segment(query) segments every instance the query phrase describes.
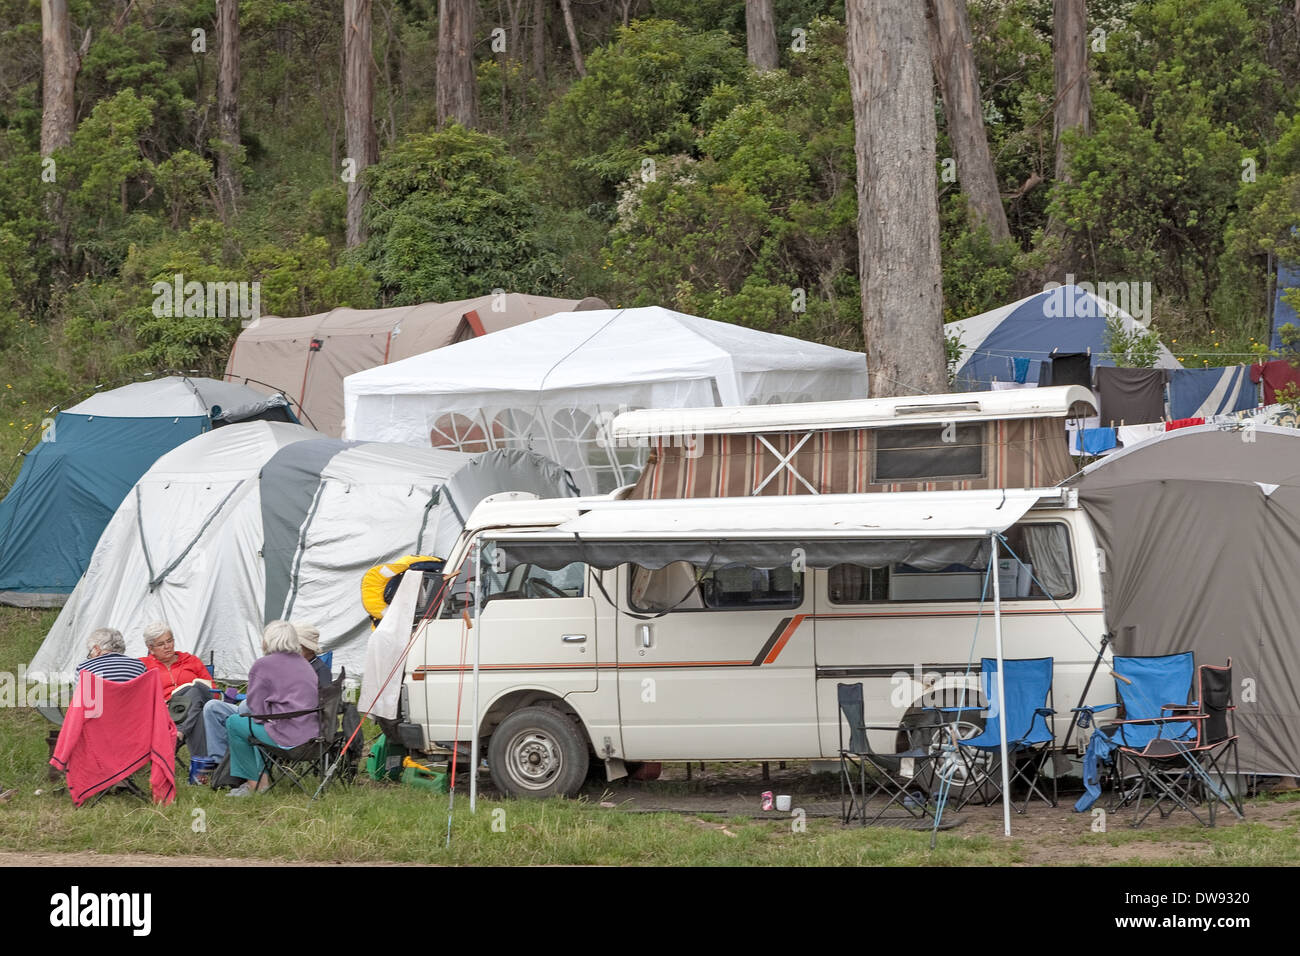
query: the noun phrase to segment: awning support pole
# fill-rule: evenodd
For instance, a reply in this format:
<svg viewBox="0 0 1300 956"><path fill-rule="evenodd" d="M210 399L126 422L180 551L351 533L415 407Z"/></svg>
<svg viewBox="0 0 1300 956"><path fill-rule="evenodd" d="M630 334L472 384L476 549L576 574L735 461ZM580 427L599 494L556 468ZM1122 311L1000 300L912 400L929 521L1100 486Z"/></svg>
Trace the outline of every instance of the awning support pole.
<svg viewBox="0 0 1300 956"><path fill-rule="evenodd" d="M1001 772L1003 799L1004 835L1009 837L1011 833L1010 800L1007 734L1005 715L1004 666L1000 596L1000 580L998 564L999 546L997 533L990 534L994 600L995 651L997 666L997 706L1000 729Z"/></svg>
<svg viewBox="0 0 1300 956"><path fill-rule="evenodd" d="M481 633L479 611L481 605L480 594L482 575L482 557L483 539L475 545L475 559L474 612L472 618L474 626L474 654L472 678L472 710L471 765L469 769L470 809L471 814L476 813L477 779L479 760L479 673L481 642Z"/></svg>

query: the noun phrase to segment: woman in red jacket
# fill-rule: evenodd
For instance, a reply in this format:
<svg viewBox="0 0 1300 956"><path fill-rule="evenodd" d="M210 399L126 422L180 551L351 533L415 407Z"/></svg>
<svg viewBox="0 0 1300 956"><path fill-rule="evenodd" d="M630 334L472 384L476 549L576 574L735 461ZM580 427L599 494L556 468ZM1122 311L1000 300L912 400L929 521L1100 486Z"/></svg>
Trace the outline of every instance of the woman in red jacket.
<svg viewBox="0 0 1300 956"><path fill-rule="evenodd" d="M213 682L212 676L199 658L191 654L176 650L174 638L170 629L165 623L156 622L144 628L143 637L150 654L142 659L147 670L158 670L162 681L164 701L169 701L174 691L197 680L202 680L211 686Z"/></svg>

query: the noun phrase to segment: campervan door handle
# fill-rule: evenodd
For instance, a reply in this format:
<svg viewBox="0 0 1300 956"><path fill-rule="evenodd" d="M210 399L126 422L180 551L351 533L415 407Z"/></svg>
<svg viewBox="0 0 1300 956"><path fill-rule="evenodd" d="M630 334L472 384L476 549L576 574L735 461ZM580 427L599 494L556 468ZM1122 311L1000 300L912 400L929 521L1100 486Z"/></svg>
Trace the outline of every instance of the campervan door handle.
<svg viewBox="0 0 1300 956"><path fill-rule="evenodd" d="M588 637L584 634L566 634L562 636L562 641L566 643L585 643Z"/></svg>
<svg viewBox="0 0 1300 956"><path fill-rule="evenodd" d="M653 643L653 630L651 624L642 624L637 627L639 645L643 648L650 648Z"/></svg>

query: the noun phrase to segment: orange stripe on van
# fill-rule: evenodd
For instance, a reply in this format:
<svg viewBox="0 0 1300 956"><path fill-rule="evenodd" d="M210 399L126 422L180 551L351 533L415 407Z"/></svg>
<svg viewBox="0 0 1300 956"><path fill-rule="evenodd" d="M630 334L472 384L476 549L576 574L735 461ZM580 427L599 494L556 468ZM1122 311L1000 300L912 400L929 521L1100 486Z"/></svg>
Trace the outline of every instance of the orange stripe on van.
<svg viewBox="0 0 1300 956"><path fill-rule="evenodd" d="M771 664L776 660L788 642L807 616L801 614L794 617L784 630L771 650L763 660L761 664Z"/></svg>

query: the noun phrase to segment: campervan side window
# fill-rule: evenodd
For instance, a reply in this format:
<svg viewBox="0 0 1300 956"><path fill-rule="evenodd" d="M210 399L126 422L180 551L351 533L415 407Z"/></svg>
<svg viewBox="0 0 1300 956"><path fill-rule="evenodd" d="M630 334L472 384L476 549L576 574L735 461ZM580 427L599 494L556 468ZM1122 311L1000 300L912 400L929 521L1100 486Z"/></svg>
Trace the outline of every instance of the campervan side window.
<svg viewBox="0 0 1300 956"><path fill-rule="evenodd" d="M633 610L643 613L673 611L795 608L803 603L803 574L784 567L765 569L736 564L705 570L685 561L678 561L656 570L633 565L628 602Z"/></svg>
<svg viewBox="0 0 1300 956"><path fill-rule="evenodd" d="M857 604L887 602L979 601L983 590L989 551L986 543L979 546L977 559L965 564L943 564L941 559L927 560L924 552L911 559L911 563L894 563L880 568L845 562L831 567L827 573L828 598L832 604ZM1074 596L1076 588L1068 528L1064 522L1021 522L1006 531L1006 542L1025 567L1002 551L999 561L1000 586L1003 600L1060 600ZM992 602L991 581L985 601Z"/></svg>
<svg viewBox="0 0 1300 956"><path fill-rule="evenodd" d="M882 428L873 432L874 450L872 465L872 483L883 483L977 478L985 476L984 445L985 423L955 424L937 423L923 426Z"/></svg>

